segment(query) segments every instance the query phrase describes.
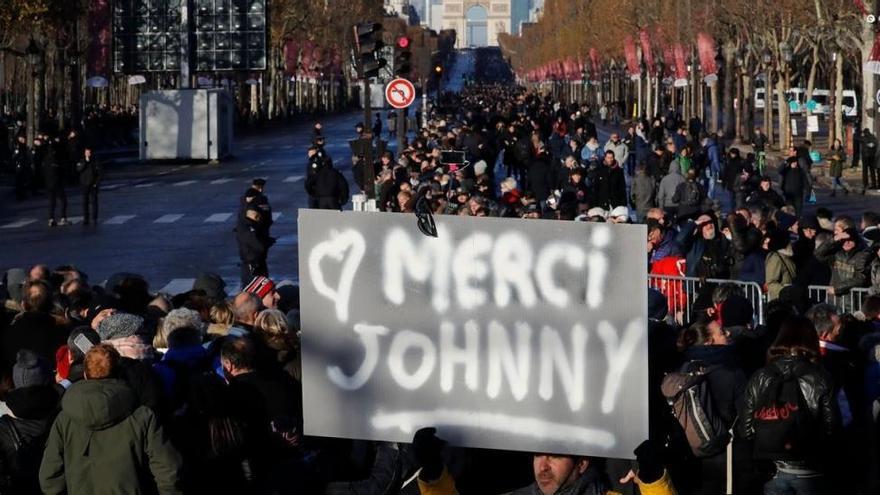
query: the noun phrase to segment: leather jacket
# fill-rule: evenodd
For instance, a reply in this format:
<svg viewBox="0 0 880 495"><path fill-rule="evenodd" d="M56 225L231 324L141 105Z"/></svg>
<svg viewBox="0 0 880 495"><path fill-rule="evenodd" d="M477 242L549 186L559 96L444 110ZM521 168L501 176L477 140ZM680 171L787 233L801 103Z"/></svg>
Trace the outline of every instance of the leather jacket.
<svg viewBox="0 0 880 495"><path fill-rule="evenodd" d="M781 374L783 379L790 376L797 376L800 390L807 405L822 428L825 438L831 438L839 423L839 413L831 377L820 364L814 363L802 357L786 356L778 359L756 372L750 380L746 388L745 403L739 430L742 436L748 439L755 438L755 413L761 399L776 382L780 377L769 368L773 367Z"/></svg>

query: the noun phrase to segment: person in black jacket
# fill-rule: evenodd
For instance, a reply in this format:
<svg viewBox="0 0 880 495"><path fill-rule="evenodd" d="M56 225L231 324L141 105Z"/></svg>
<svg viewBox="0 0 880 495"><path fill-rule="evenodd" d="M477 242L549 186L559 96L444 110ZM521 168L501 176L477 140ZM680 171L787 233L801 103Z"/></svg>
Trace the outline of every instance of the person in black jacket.
<svg viewBox="0 0 880 495"><path fill-rule="evenodd" d="M810 189L810 184L806 171L801 166L801 160L797 155L797 150L792 146L789 150L789 156L783 164L779 171L782 191L786 201L792 205L795 209L797 216L801 215L805 195Z"/></svg>
<svg viewBox="0 0 880 495"><path fill-rule="evenodd" d="M60 388L54 384L51 367L48 361L29 350L20 350L12 373L14 388L5 396L5 401L12 414L0 416L0 493L12 493L25 495L42 493L39 486L38 474L45 444L52 424L59 410Z"/></svg>
<svg viewBox="0 0 880 495"><path fill-rule="evenodd" d="M31 175L30 154L27 147L26 138L24 135L19 135L14 145L12 152L12 163L14 175L14 187L16 199L20 201L24 199L28 187L33 180Z"/></svg>
<svg viewBox="0 0 880 495"><path fill-rule="evenodd" d="M63 168L62 163L60 163L58 151L59 143L55 140L50 140L45 143L45 148L41 158L41 165L47 190L49 194L49 217L48 224L51 228L57 225L68 225L67 214L67 199L64 185ZM61 211L61 219L56 223L55 216L55 210L57 201L60 201Z"/></svg>
<svg viewBox="0 0 880 495"><path fill-rule="evenodd" d="M742 436L747 439L755 439L757 443L764 445L758 429L759 421L768 422L761 408L777 399L775 392L786 379L797 380L800 403L806 405L809 410L796 413L815 425L802 440L806 447L799 459L772 459L776 466L776 475L765 485L765 493L829 493L823 470L826 460L833 455L827 447L839 428L839 413L831 377L818 362L820 352L816 331L809 319L799 316L791 316L784 321L774 342L768 352L768 365L755 373L746 387L744 407L739 426ZM756 451L756 456L761 457L761 451ZM779 445L778 449L783 450L785 446Z"/></svg>
<svg viewBox="0 0 880 495"><path fill-rule="evenodd" d="M100 161L93 155L91 146L85 146L82 157L76 165L76 170L79 175L79 182L82 188L83 198L83 225L89 225L90 221L97 224L98 210L98 197L99 185L103 172L103 167Z"/></svg>
<svg viewBox="0 0 880 495"><path fill-rule="evenodd" d="M342 206L348 202L349 196L349 190L348 183L344 176L330 163L324 162L319 165L314 172L307 178L305 186L306 190L310 197L315 198L315 207L319 209L326 209L341 210Z"/></svg>
<svg viewBox="0 0 880 495"><path fill-rule="evenodd" d="M528 188L539 202L545 202L551 194L551 186L555 173L550 164L550 158L545 147L541 145L536 154L529 163L527 177L529 187Z"/></svg>
<svg viewBox="0 0 880 495"><path fill-rule="evenodd" d="M683 352L686 363L684 369L692 370L701 368L706 370L708 386L717 417L729 428L733 426L742 404L747 378L738 361L738 355L734 346L730 345L730 338L719 322L714 320L702 319L681 332L677 346ZM692 465L699 475L691 477L700 484L691 492L697 494L715 494L724 493L726 458L725 451L713 456L699 459Z"/></svg>
<svg viewBox="0 0 880 495"><path fill-rule="evenodd" d="M240 222L236 229L236 238L238 245L241 262L241 279L243 287L257 275L268 276L267 257L271 239L260 236L262 218L259 209L250 205L245 212L244 222Z"/></svg>

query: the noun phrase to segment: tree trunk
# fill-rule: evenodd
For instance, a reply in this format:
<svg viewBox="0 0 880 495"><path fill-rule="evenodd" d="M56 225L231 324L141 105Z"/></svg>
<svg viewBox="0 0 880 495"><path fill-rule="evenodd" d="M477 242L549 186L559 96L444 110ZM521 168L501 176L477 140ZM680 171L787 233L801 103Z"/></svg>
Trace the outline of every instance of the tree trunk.
<svg viewBox="0 0 880 495"><path fill-rule="evenodd" d="M742 114L743 118L740 133L747 142L754 131L754 114L753 116L754 106L753 89L752 78L748 70L744 70L742 77Z"/></svg>
<svg viewBox="0 0 880 495"><path fill-rule="evenodd" d="M723 129L725 137L730 137L736 134L738 116L734 107L734 99L736 95L736 83L737 73L735 65L736 53L736 45L732 39L728 39L723 46L724 68L723 120Z"/></svg>
<svg viewBox="0 0 880 495"><path fill-rule="evenodd" d="M812 49L811 58L811 64L808 79L805 98L804 102L805 104L812 99L812 95L815 88L815 82L817 74L817 70L819 61L819 49L818 45L814 45ZM812 113L806 105L805 115L807 116L807 130L805 135L805 139L812 141L812 134L809 130L809 117Z"/></svg>
<svg viewBox="0 0 880 495"><path fill-rule="evenodd" d="M735 142L740 143L742 142L742 118L744 106L743 89L742 79L738 70L737 70L736 74L731 76L734 78L734 87L735 85L734 98L735 104L733 109L734 113L733 132Z"/></svg>
<svg viewBox="0 0 880 495"><path fill-rule="evenodd" d="M709 128L711 132L717 134L718 130L719 116L719 80L717 80L709 86L710 94L710 114L711 122Z"/></svg>
<svg viewBox="0 0 880 495"><path fill-rule="evenodd" d="M843 69L843 54L837 52L835 60L834 89L834 103L832 109L835 134L833 135L838 139L844 140L843 109L843 92L844 88Z"/></svg>
<svg viewBox="0 0 880 495"><path fill-rule="evenodd" d="M870 129L875 136L878 130L875 117L877 105L875 101L876 83L875 73L862 69L862 93L860 102L861 104L861 127ZM874 40L874 29L873 24L863 23L861 49L861 68L869 60Z"/></svg>
<svg viewBox="0 0 880 495"><path fill-rule="evenodd" d="M788 68L784 72L779 78L776 89L778 92L777 96L779 120L778 124L779 140L779 150L784 151L787 146L791 146L790 126L789 118L788 105L785 99L787 90Z"/></svg>
<svg viewBox="0 0 880 495"><path fill-rule="evenodd" d="M763 126L768 138L768 143L771 147L776 143L773 120L773 106L772 108L774 94L773 81L773 70L768 66L765 73L764 88L764 113ZM780 135L780 142L783 138Z"/></svg>

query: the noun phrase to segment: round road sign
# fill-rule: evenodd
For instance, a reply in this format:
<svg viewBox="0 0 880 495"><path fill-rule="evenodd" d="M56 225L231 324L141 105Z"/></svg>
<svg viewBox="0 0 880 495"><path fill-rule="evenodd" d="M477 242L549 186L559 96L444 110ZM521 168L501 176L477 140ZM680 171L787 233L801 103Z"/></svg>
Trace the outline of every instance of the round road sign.
<svg viewBox="0 0 880 495"><path fill-rule="evenodd" d="M385 92L386 99L390 106L397 109L401 109L409 107L414 101L416 96L416 92L414 86L409 80L402 78L392 80L386 87Z"/></svg>

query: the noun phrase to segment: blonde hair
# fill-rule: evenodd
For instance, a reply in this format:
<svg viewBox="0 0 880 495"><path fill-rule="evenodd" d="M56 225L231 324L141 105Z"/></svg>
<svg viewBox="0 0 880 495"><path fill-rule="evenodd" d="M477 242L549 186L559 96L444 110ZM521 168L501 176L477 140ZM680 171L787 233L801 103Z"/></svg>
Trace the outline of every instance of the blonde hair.
<svg viewBox="0 0 880 495"><path fill-rule="evenodd" d="M209 313L210 323L207 329L208 336L222 336L227 335L229 330L234 323L235 317L232 307L227 301L222 303L214 304L210 309Z"/></svg>
<svg viewBox="0 0 880 495"><path fill-rule="evenodd" d="M276 309L267 309L260 312L257 316L254 325L254 332L271 348L277 350L285 350L291 348L291 334L286 315L282 312Z"/></svg>

